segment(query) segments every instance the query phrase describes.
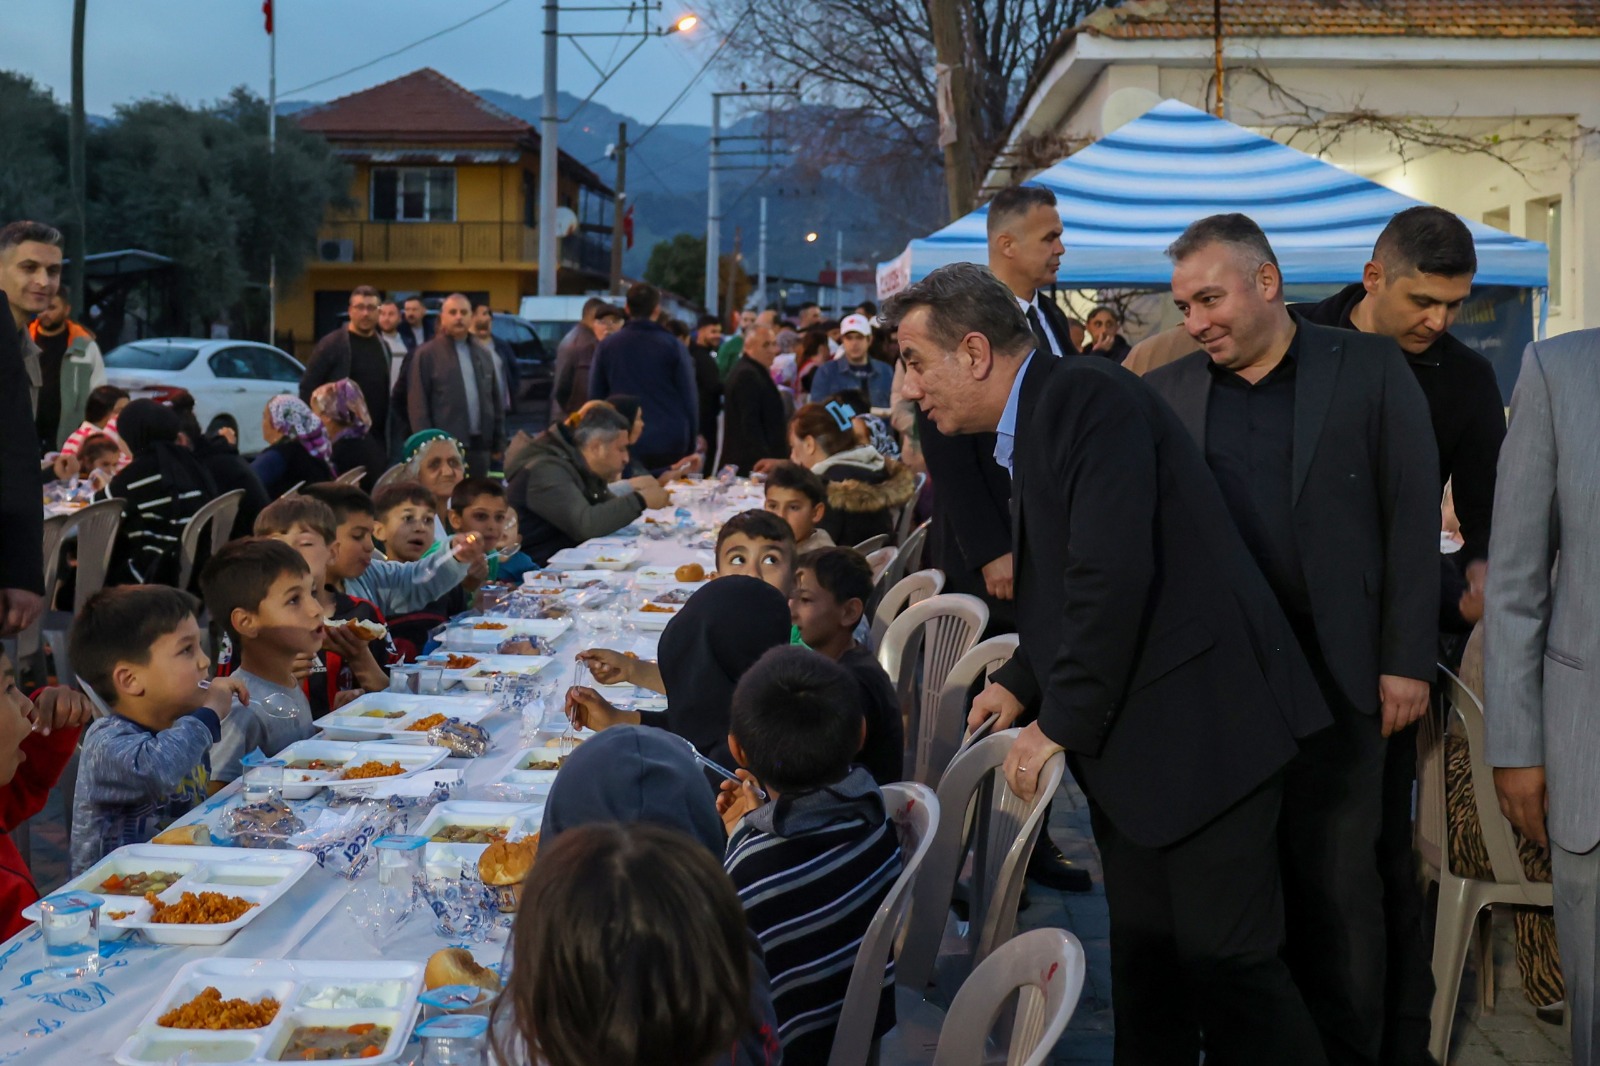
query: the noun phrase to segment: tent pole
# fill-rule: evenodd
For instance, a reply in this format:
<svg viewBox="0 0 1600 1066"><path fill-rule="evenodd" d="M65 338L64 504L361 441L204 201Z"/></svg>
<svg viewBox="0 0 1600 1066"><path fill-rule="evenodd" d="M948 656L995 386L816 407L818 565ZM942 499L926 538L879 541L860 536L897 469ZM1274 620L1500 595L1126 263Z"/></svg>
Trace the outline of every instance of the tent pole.
<svg viewBox="0 0 1600 1066"><path fill-rule="evenodd" d="M1213 0L1214 26L1215 95L1214 113L1217 118L1224 118L1224 83L1222 9L1222 0Z"/></svg>

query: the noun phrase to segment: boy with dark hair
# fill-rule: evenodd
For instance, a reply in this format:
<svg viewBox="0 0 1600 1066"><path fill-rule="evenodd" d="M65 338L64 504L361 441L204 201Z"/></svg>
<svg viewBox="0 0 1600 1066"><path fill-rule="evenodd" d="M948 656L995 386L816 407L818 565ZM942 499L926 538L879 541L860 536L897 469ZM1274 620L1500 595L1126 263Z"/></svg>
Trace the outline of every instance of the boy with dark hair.
<svg viewBox="0 0 1600 1066"><path fill-rule="evenodd" d="M99 385L91 391L84 405L84 420L66 439L60 449L63 455L77 454L86 439L97 434L107 434L122 447L120 439L117 435L117 417L130 401L130 394L126 389L112 385Z"/></svg>
<svg viewBox="0 0 1600 1066"><path fill-rule="evenodd" d="M503 481L484 477L467 477L457 484L450 497L448 519L450 529L458 533L475 533L488 551L496 551L506 542L508 525L512 514ZM534 568L534 561L527 555L519 550L508 558L502 559L497 555L488 556L486 575L489 581L520 581L523 574ZM477 583L475 576L468 578L468 585L475 588Z"/></svg>
<svg viewBox="0 0 1600 1066"><path fill-rule="evenodd" d="M819 476L796 463L786 460L776 464L768 473L764 489L764 509L784 519L793 531L797 554L834 547L835 543L829 533L819 526L827 509L827 487Z"/></svg>
<svg viewBox="0 0 1600 1066"><path fill-rule="evenodd" d="M769 801L742 814L729 841L725 866L740 895L751 931L762 944L771 978L773 1004L787 1062L826 1062L851 976L856 948L902 868L899 842L878 787L866 769L850 765L866 734L854 680L841 665L799 647L770 650L745 673L734 692L729 740L730 751L768 793ZM873 1036L880 1037L895 1025L893 961L885 967ZM729 788L718 801L726 820L739 815L753 794L749 788Z"/></svg>
<svg viewBox="0 0 1600 1066"><path fill-rule="evenodd" d="M309 566L314 593L330 623L354 619L384 626L381 614L370 604L328 588L327 575L338 527L332 507L312 496L299 494L278 499L259 514L254 529L255 536L277 540L295 549ZM386 634L370 640L348 625L326 625L323 646L311 661L305 689L314 719L318 719L350 698L342 693L385 690L388 680L382 665L392 662L393 651Z"/></svg>
<svg viewBox="0 0 1600 1066"><path fill-rule="evenodd" d="M324 612L313 590L310 568L296 550L274 539L254 537L226 543L206 565L199 580L211 616L225 628L239 658L231 678L243 681L256 699L253 704L233 708L212 751L214 766L210 788L213 793L242 774L241 758L257 749L270 758L293 742L315 734L310 705L294 672L297 657L314 655L323 644ZM277 706L294 708L292 718L266 714L259 705L270 700Z"/></svg>
<svg viewBox="0 0 1600 1066"><path fill-rule="evenodd" d="M94 595L75 617L69 639L71 660L78 674L112 713L92 723L84 735L73 807L71 835L71 870L75 876L121 845L146 841L205 799L209 778L208 749L219 739L235 700L246 705L251 697L242 677L216 679L207 692L200 689L210 663L201 646L195 597L171 587L139 585L108 588Z"/></svg>
<svg viewBox="0 0 1600 1066"><path fill-rule="evenodd" d="M733 516L719 529L715 549L717 575L742 574L760 579L789 595L793 588L793 570L796 553L794 533L785 521L769 511L751 509Z"/></svg>
<svg viewBox="0 0 1600 1066"><path fill-rule="evenodd" d="M893 684L874 656L855 639L854 631L860 623L873 588L872 570L863 555L851 548L829 548L803 555L795 565L794 591L790 597L791 618L806 646L844 666L858 682L866 724L866 737L856 758L881 786L903 779L904 746L901 714Z"/></svg>
<svg viewBox="0 0 1600 1066"><path fill-rule="evenodd" d="M419 584L416 579L421 557L433 541L432 529L435 505L434 496L415 481L399 481L383 487L375 501L355 487L323 482L300 490L331 506L337 523L328 570L329 583L336 589L375 608L378 621L391 620L426 607L462 583L475 557L481 557L482 545L462 543L462 537L451 540L458 548L458 558L444 564L437 575ZM374 559L374 536L383 537L384 532L390 532L390 559ZM381 520L386 514L391 520L387 530Z"/></svg>

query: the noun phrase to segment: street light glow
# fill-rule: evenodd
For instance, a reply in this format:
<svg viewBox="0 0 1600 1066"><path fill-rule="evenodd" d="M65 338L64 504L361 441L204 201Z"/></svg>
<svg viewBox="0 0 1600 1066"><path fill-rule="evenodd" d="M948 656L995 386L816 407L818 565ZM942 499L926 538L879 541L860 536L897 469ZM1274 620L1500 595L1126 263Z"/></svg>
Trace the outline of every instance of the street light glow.
<svg viewBox="0 0 1600 1066"><path fill-rule="evenodd" d="M818 234L814 231L806 233L805 240L808 243L814 243L818 238Z"/></svg>
<svg viewBox="0 0 1600 1066"><path fill-rule="evenodd" d="M686 33L690 31L698 24L699 20L698 16L691 13L682 16L672 25L673 32Z"/></svg>

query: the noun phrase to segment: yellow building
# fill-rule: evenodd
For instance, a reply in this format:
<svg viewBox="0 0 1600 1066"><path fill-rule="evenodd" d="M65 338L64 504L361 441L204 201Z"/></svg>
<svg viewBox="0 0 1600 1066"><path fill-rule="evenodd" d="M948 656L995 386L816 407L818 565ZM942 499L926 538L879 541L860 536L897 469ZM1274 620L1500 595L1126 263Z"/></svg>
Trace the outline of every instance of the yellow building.
<svg viewBox="0 0 1600 1066"><path fill-rule="evenodd" d="M459 291L498 310L515 311L522 296L537 293L539 135L532 126L428 68L294 115L302 128L321 134L352 168L349 209L331 209L303 276L280 294L276 315L280 338L303 361L318 337L337 327L353 287L368 283L389 297L440 297ZM580 293L605 286L609 275L612 192L593 172L561 152L558 188L558 224L567 235L559 242L559 293Z"/></svg>

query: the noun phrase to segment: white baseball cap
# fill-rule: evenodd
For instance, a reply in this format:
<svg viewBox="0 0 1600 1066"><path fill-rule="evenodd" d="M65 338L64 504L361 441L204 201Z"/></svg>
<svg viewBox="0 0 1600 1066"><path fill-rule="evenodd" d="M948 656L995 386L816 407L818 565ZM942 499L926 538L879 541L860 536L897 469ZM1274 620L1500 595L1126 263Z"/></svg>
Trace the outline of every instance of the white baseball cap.
<svg viewBox="0 0 1600 1066"><path fill-rule="evenodd" d="M855 333L870 337L872 333L871 323L866 316L859 314L852 314L845 317L840 324L840 335Z"/></svg>

